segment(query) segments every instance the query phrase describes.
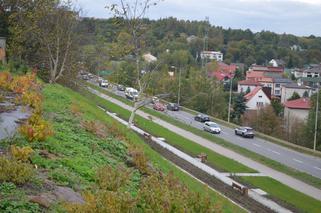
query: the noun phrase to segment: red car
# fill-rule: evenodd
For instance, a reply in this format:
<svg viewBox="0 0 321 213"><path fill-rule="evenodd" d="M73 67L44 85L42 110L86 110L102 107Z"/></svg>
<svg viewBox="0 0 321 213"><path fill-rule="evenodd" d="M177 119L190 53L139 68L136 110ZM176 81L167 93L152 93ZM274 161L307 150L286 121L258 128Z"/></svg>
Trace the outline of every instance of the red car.
<svg viewBox="0 0 321 213"><path fill-rule="evenodd" d="M153 105L153 109L154 109L158 111L164 111L165 109L164 105L162 103L158 102Z"/></svg>

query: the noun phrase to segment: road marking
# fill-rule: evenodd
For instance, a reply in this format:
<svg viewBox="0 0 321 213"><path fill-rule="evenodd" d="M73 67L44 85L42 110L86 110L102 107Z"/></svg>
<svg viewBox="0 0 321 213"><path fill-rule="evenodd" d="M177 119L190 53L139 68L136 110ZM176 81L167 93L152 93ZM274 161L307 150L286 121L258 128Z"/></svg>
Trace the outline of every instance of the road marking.
<svg viewBox="0 0 321 213"><path fill-rule="evenodd" d="M252 145L259 147L260 147L262 146L255 143Z"/></svg>
<svg viewBox="0 0 321 213"><path fill-rule="evenodd" d="M272 150L272 152L278 155L280 155L282 154L276 151Z"/></svg>
<svg viewBox="0 0 321 213"><path fill-rule="evenodd" d="M304 163L302 161L295 159L292 160L295 161L299 163Z"/></svg>
<svg viewBox="0 0 321 213"><path fill-rule="evenodd" d="M313 167L316 169L321 171L321 168L317 167Z"/></svg>

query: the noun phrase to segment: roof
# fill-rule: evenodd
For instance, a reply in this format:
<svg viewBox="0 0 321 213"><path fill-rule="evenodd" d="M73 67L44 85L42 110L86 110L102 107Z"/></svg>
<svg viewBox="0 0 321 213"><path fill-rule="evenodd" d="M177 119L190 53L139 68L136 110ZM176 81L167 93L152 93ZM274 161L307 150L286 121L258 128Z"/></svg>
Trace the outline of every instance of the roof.
<svg viewBox="0 0 321 213"><path fill-rule="evenodd" d="M284 104L285 107L293 109L310 109L311 107L311 101L307 98L302 98L294 100L286 101Z"/></svg>
<svg viewBox="0 0 321 213"><path fill-rule="evenodd" d="M321 77L302 77L298 79L302 81L302 82L306 82L317 83L321 82Z"/></svg>
<svg viewBox="0 0 321 213"><path fill-rule="evenodd" d="M273 79L274 83L293 83L293 81L287 78L275 78Z"/></svg>
<svg viewBox="0 0 321 213"><path fill-rule="evenodd" d="M238 84L243 85L252 85L257 86L262 85L258 82L256 82L252 80L241 80L243 81L239 81Z"/></svg>
<svg viewBox="0 0 321 213"><path fill-rule="evenodd" d="M212 72L214 73L210 73L210 76L214 77L213 76L218 80L221 81L225 80L225 78L231 79L229 78L231 78L231 74L228 74L220 72Z"/></svg>
<svg viewBox="0 0 321 213"><path fill-rule="evenodd" d="M217 65L216 69L212 72L220 72L228 74L232 73L236 73L235 72L237 68L237 65L233 64L229 65L222 62L218 62Z"/></svg>
<svg viewBox="0 0 321 213"><path fill-rule="evenodd" d="M157 58L151 54L149 53L143 55L144 60L148 62L149 63L157 61Z"/></svg>
<svg viewBox="0 0 321 213"><path fill-rule="evenodd" d="M270 72L284 72L284 68L282 67L265 66L260 65L252 65L250 68L251 71Z"/></svg>
<svg viewBox="0 0 321 213"><path fill-rule="evenodd" d="M248 100L249 100L257 94L257 92L258 92L263 88L260 86L258 86L249 93L244 96L245 99Z"/></svg>
<svg viewBox="0 0 321 213"><path fill-rule="evenodd" d="M288 88L305 89L310 89L310 87L302 85L298 85L297 83L292 83L288 84L282 86Z"/></svg>

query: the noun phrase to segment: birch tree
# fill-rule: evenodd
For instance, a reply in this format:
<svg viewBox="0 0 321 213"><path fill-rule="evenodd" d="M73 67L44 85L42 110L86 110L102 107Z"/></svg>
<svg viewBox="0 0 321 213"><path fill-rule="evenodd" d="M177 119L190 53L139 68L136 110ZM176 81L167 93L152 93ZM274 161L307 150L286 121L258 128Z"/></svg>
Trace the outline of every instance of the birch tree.
<svg viewBox="0 0 321 213"><path fill-rule="evenodd" d="M140 108L146 105L151 102L151 99L143 97L143 93L148 86L151 79L151 76L155 70L157 70L159 63L155 65L153 69L146 72L141 72L142 66L141 58L144 50L145 46L144 40L147 29L144 23L144 18L146 18L146 14L150 7L158 5L157 4L162 0L119 0L117 4L110 4L106 7L113 13L114 16L121 18L125 23L127 27L128 32L131 37L129 42L129 46L133 47L133 54L135 58L136 66L136 82L138 86L139 92L139 98L134 102L134 106L131 112L131 115L129 119L128 125L129 129L133 123L136 111Z"/></svg>

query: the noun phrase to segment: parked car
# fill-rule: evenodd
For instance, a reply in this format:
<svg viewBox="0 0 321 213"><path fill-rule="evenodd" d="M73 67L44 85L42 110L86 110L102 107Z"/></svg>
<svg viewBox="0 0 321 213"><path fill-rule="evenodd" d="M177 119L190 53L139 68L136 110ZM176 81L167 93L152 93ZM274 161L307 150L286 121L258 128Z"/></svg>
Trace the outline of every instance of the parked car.
<svg viewBox="0 0 321 213"><path fill-rule="evenodd" d="M179 111L179 105L175 103L170 103L168 104L167 105L167 109L173 111Z"/></svg>
<svg viewBox="0 0 321 213"><path fill-rule="evenodd" d="M153 109L154 109L158 111L164 111L165 109L164 105L162 103L158 102L153 105Z"/></svg>
<svg viewBox="0 0 321 213"><path fill-rule="evenodd" d="M120 84L117 85L117 90L121 91L125 91L125 86L124 86Z"/></svg>
<svg viewBox="0 0 321 213"><path fill-rule="evenodd" d="M202 114L197 114L194 118L195 121L204 122L210 121L210 120L209 116Z"/></svg>
<svg viewBox="0 0 321 213"><path fill-rule="evenodd" d="M159 102L159 98L155 96L153 97L152 98L152 103L154 104Z"/></svg>
<svg viewBox="0 0 321 213"><path fill-rule="evenodd" d="M99 82L99 86L102 87L108 87L109 84L107 80L102 80Z"/></svg>
<svg viewBox="0 0 321 213"><path fill-rule="evenodd" d="M128 86L125 90L125 94L126 98L130 99L131 100L135 100L137 99L139 95L137 90L133 88L129 87Z"/></svg>
<svg viewBox="0 0 321 213"><path fill-rule="evenodd" d="M243 137L254 138L254 134L255 136L253 128L249 127L237 127L235 130L235 135L241 135Z"/></svg>
<svg viewBox="0 0 321 213"><path fill-rule="evenodd" d="M208 121L204 123L203 130L211 133L220 134L221 130L221 129L217 123L209 121Z"/></svg>

